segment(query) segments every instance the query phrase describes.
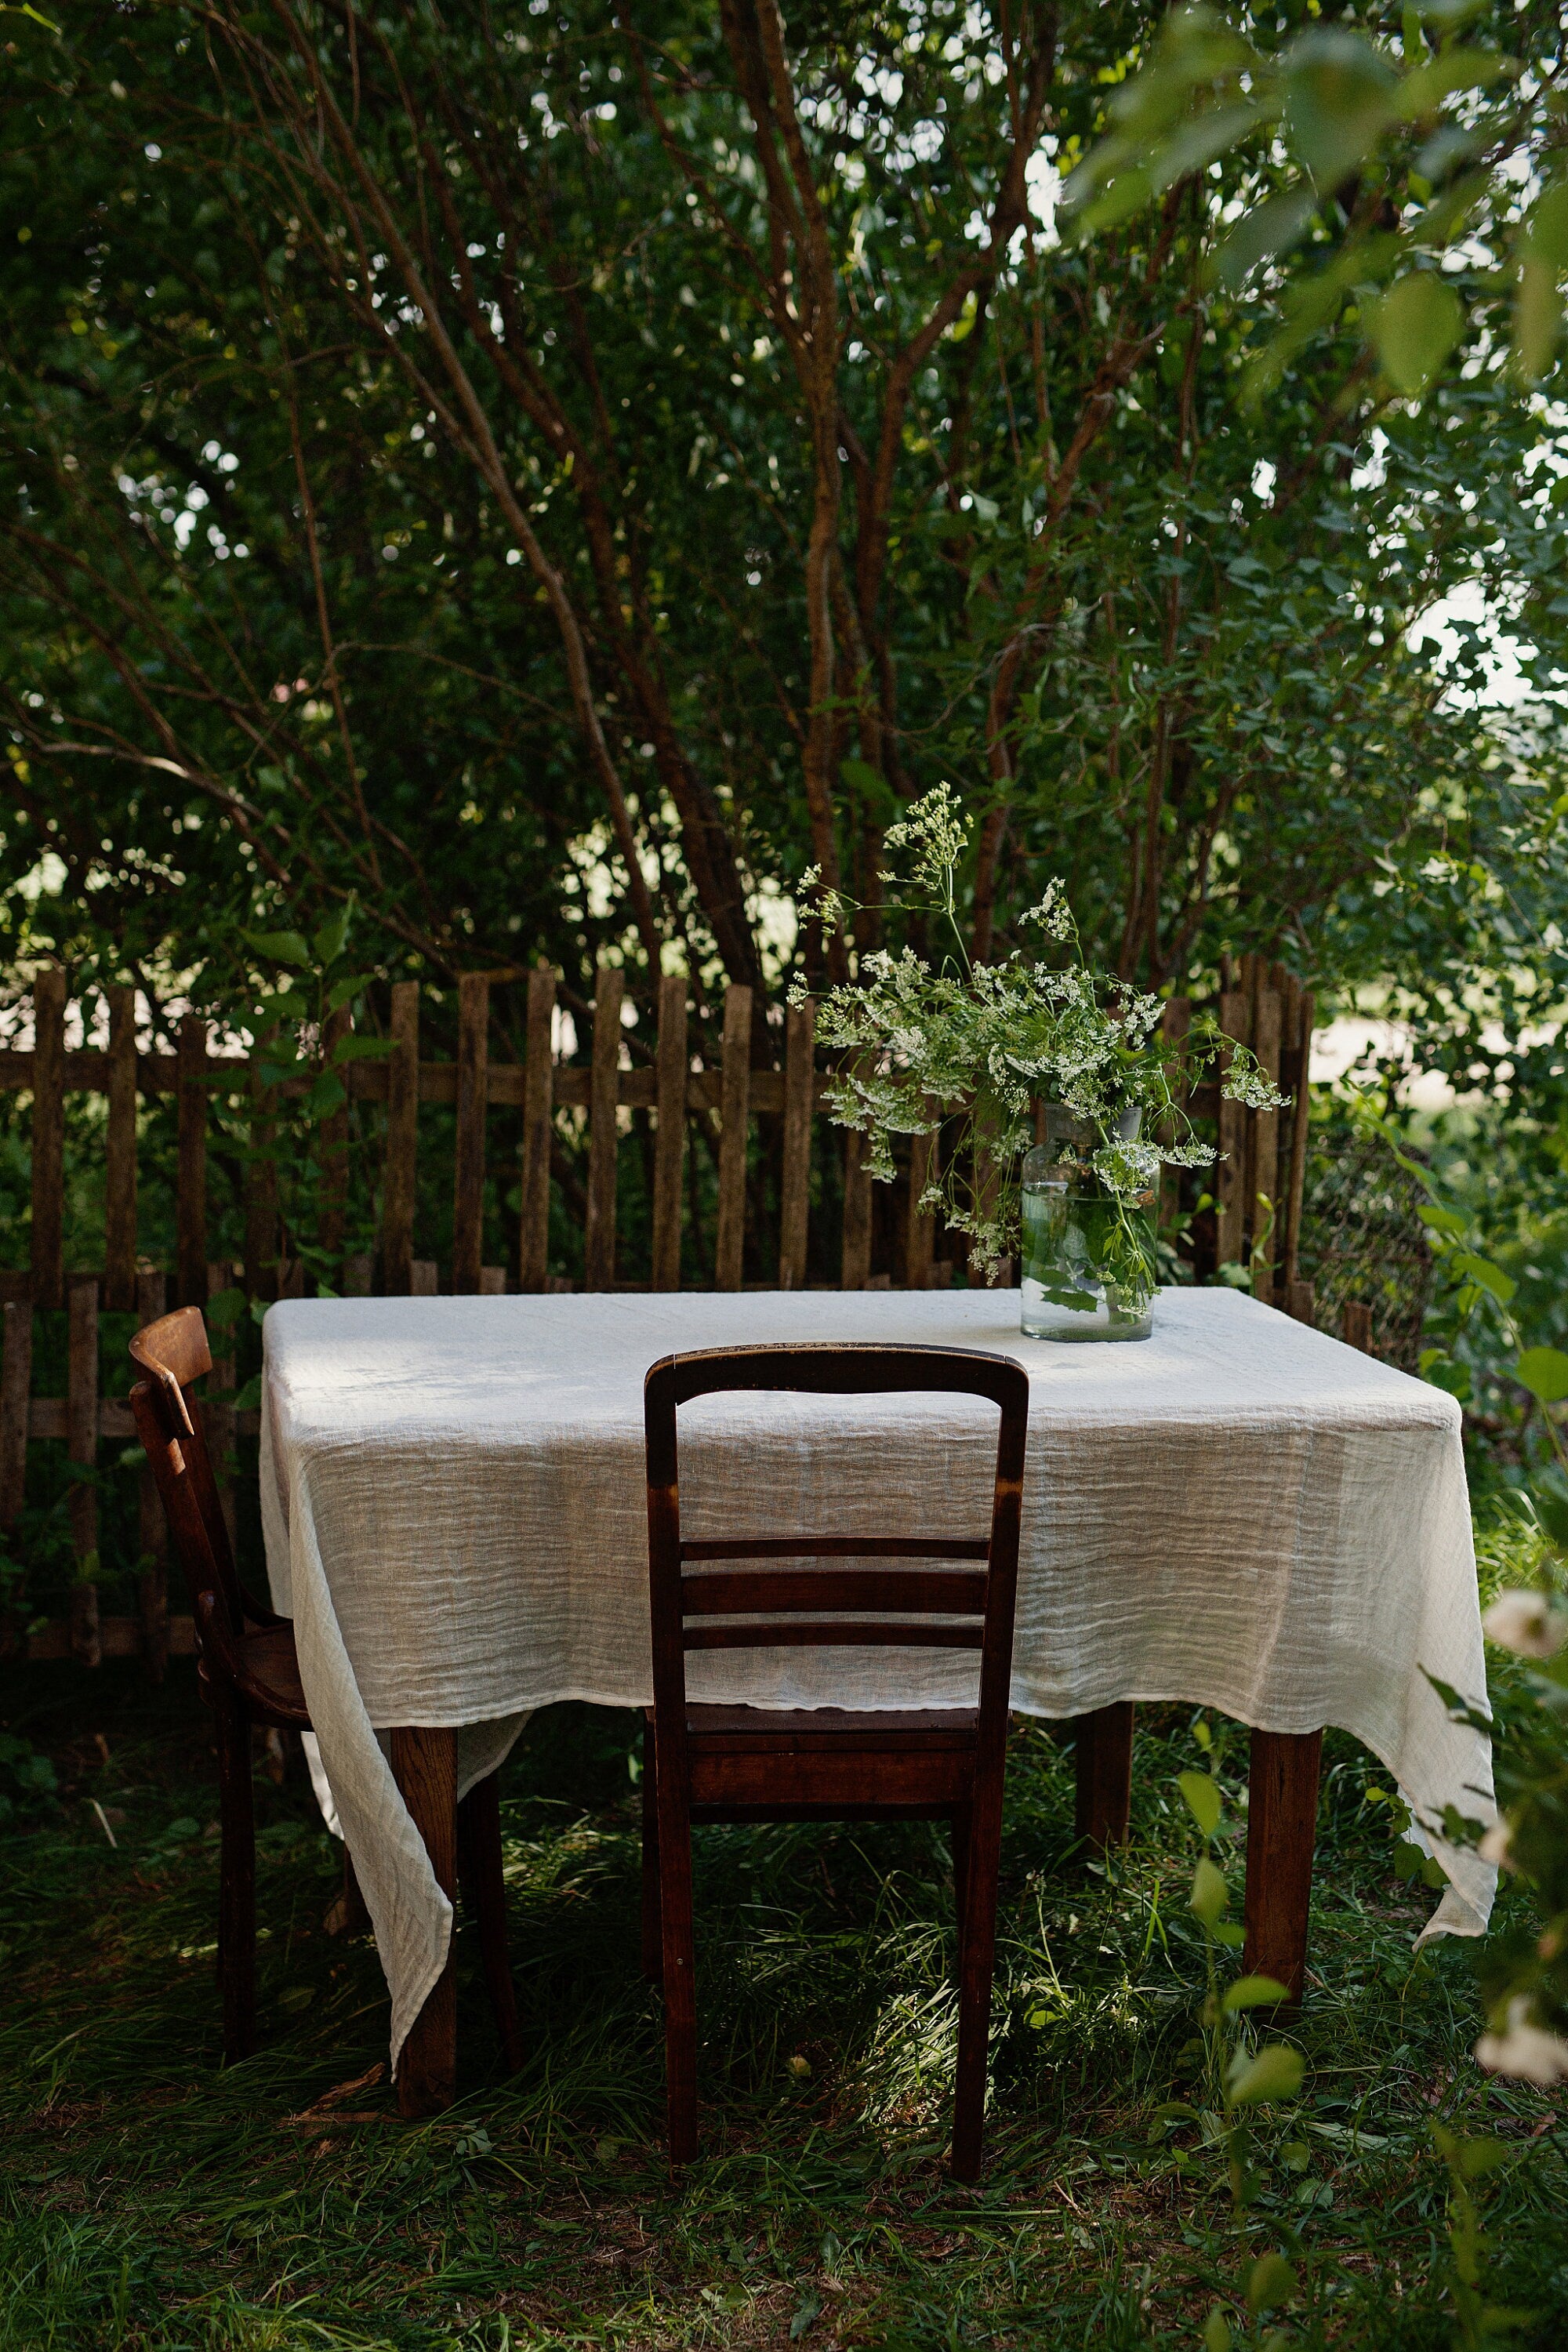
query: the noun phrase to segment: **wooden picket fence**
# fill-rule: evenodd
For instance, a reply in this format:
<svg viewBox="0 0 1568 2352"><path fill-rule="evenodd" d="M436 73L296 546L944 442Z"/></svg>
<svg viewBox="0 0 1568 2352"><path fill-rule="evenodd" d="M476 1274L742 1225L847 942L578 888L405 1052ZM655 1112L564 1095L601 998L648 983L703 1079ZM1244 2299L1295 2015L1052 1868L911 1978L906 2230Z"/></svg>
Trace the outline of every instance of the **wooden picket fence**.
<svg viewBox="0 0 1568 2352"><path fill-rule="evenodd" d="M747 1259L748 1162L753 1122L775 1122L777 1233L749 1235L757 1287L802 1288L807 1282L814 1154L821 1150L822 1091L810 1007L785 1012L781 1030L754 1027L752 991L728 989L715 1067L693 1059L687 979L665 975L658 984L655 1050L642 1068L626 1066L622 971L600 969L587 1053L563 1060L552 1050L559 982L544 969L527 975L526 1054L521 1062L490 1058L490 976L467 975L458 983L455 1059L421 1059L419 985L392 985L388 1055L342 1066L349 1098L384 1106L376 1251L342 1262L342 1287L396 1295L569 1289L548 1267L552 1145L563 1115L588 1130L582 1287L679 1287L690 1122L704 1119L717 1160L712 1286L739 1290ZM216 1103L245 1106L253 1139L265 1139L276 1103L251 1055L213 1053L207 1021L185 1017L174 1052L138 1050L132 990L107 989L108 1045L67 1052L67 975L44 969L34 983L32 1050L0 1052L0 1087L31 1094L31 1262L0 1276L0 1540L14 1537L23 1511L30 1445L63 1443L68 1463L92 1472L102 1446L135 1438L128 1403L100 1393L100 1312L132 1313L139 1322L237 1286L252 1298L299 1294L303 1268L282 1252L274 1163L262 1152L247 1165L242 1264L209 1258L208 1138ZM1225 971L1217 1016L1294 1098L1290 1110L1256 1114L1220 1101L1213 1080L1192 1090L1190 1109L1219 1129L1212 1263L1252 1262L1255 1294L1310 1318L1295 1274L1307 1138L1304 1097L1313 1001L1284 969L1248 957ZM153 1675L195 1646L192 1620L169 1613L162 1517L145 1473L140 1501L140 1593L135 1615L100 1615L98 1492L85 1475L68 1495L71 1549L79 1569L67 1618L0 1621L0 1650L38 1660L141 1655ZM844 1134L837 1287L932 1286L963 1269L942 1255L937 1223L913 1212L941 1139L914 1138L893 1263L873 1275L873 1206L860 1137ZM64 1249L66 1095L83 1091L108 1097L101 1130L106 1207L101 1265L67 1268ZM138 1254L138 1111L151 1098L172 1097L176 1109L175 1265L149 1266ZM616 1286L616 1242L621 1112L653 1113L651 1281ZM420 1108L455 1108L453 1226L448 1266L416 1254ZM500 1105L521 1110L518 1244L511 1266L483 1264L483 1194L492 1167L487 1114ZM321 1118L317 1245L342 1247L348 1184L348 1112L341 1108ZM66 1394L33 1394L36 1318L65 1310ZM215 1456L231 1461L235 1438L255 1436L258 1415L221 1402L208 1407ZM214 1330L215 1391L234 1390L233 1334ZM1165 1007L1165 1034L1180 1041L1192 1024L1191 1001L1175 997ZM752 1062L757 1035L777 1042L773 1064ZM328 1024L328 1050L344 1034L346 1013Z"/></svg>

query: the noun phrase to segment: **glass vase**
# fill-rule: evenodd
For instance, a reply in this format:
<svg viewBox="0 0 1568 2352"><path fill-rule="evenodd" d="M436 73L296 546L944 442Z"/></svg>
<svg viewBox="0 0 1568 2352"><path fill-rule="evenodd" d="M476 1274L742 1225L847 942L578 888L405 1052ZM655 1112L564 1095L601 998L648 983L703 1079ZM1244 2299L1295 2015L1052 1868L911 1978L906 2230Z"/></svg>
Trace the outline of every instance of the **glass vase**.
<svg viewBox="0 0 1568 2352"><path fill-rule="evenodd" d="M1055 1107L1047 1108L1047 1142L1028 1152L1022 1171L1022 1330L1025 1335L1058 1341L1132 1340L1149 1337L1152 1330L1151 1307L1156 1285L1154 1191L1131 1195L1112 1191L1095 1174L1089 1161L1100 1139L1095 1130ZM1121 1122L1126 1141L1136 1136L1136 1112Z"/></svg>

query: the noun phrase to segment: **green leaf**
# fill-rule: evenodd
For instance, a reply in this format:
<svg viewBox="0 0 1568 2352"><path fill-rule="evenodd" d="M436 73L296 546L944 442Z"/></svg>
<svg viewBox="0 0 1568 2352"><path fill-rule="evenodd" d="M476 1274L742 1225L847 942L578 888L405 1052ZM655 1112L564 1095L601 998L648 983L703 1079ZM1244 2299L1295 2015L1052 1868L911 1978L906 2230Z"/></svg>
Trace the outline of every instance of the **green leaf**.
<svg viewBox="0 0 1568 2352"><path fill-rule="evenodd" d="M1084 239L1104 229L1115 226L1144 206L1152 198L1152 180L1149 169L1141 166L1120 173L1096 199L1086 206L1074 224L1076 236Z"/></svg>
<svg viewBox="0 0 1568 2352"><path fill-rule="evenodd" d="M1238 1979L1226 1991L1221 2005L1223 2011L1231 2012L1265 2006L1274 2006L1289 1999L1288 1989L1278 1980L1266 1975L1254 1974Z"/></svg>
<svg viewBox="0 0 1568 2352"><path fill-rule="evenodd" d="M310 948L302 934L294 929L274 932L242 931L242 936L257 953L269 961L301 967L308 966L310 961Z"/></svg>
<svg viewBox="0 0 1568 2352"><path fill-rule="evenodd" d="M345 905L325 919L314 934L313 945L318 961L324 968L328 968L341 957L346 945L353 911L354 903L352 897Z"/></svg>
<svg viewBox="0 0 1568 2352"><path fill-rule="evenodd" d="M1527 254L1521 257L1512 318L1512 349L1516 372L1526 383L1535 383L1546 373L1561 331L1563 312L1556 268Z"/></svg>
<svg viewBox="0 0 1568 2352"><path fill-rule="evenodd" d="M1205 2352L1230 2352L1233 2337L1228 2317L1217 2304L1211 2311L1205 2330L1203 2341Z"/></svg>
<svg viewBox="0 0 1568 2352"><path fill-rule="evenodd" d="M1413 121L1435 110L1444 98L1461 90L1486 88L1519 70L1514 61L1497 52L1471 47L1453 47L1425 62L1405 76L1400 83L1395 110L1401 120Z"/></svg>
<svg viewBox="0 0 1568 2352"><path fill-rule="evenodd" d="M1515 1377L1542 1404L1550 1406L1568 1396L1568 1352L1547 1345L1528 1349L1520 1357L1515 1368Z"/></svg>
<svg viewBox="0 0 1568 2352"><path fill-rule="evenodd" d="M1213 1939L1217 1944L1228 1949L1242 1949L1246 1939L1245 1929L1242 1925L1223 1922L1212 1929Z"/></svg>
<svg viewBox="0 0 1568 2352"><path fill-rule="evenodd" d="M1190 1907L1205 1925L1213 1928L1221 1918L1228 1904L1229 1892L1226 1878L1205 1855L1197 1864L1189 1902Z"/></svg>
<svg viewBox="0 0 1568 2352"><path fill-rule="evenodd" d="M1263 2256L1254 2263L1248 2280L1247 2297L1249 2309L1255 2316L1266 2310L1297 2299L1300 2290L1297 2276L1290 2263L1280 2254L1274 2252Z"/></svg>
<svg viewBox="0 0 1568 2352"><path fill-rule="evenodd" d="M1512 1299L1517 1288L1516 1282L1493 1262L1473 1252L1455 1252L1449 1262L1455 1271L1506 1306Z"/></svg>
<svg viewBox="0 0 1568 2352"><path fill-rule="evenodd" d="M348 1098L341 1079L328 1073L318 1079L306 1098L306 1113L312 1118L325 1117L342 1107Z"/></svg>
<svg viewBox="0 0 1568 2352"><path fill-rule="evenodd" d="M822 2310L822 2295L815 2289L808 2286L790 2322L789 2336L791 2343L798 2341L805 2335Z"/></svg>
<svg viewBox="0 0 1568 2352"><path fill-rule="evenodd" d="M385 1058L397 1051L397 1041L394 1039L350 1034L339 1042L332 1053L331 1067L348 1062Z"/></svg>
<svg viewBox="0 0 1568 2352"><path fill-rule="evenodd" d="M1493 2137L1484 2137L1462 2140L1458 2144L1453 2159L1465 2179L1473 2179L1501 2166L1515 2152L1507 2143Z"/></svg>
<svg viewBox="0 0 1568 2352"><path fill-rule="evenodd" d="M1366 306L1368 330L1384 372L1405 397L1418 397L1426 391L1464 331L1464 313L1457 294L1434 273L1424 269L1401 278L1383 297Z"/></svg>
<svg viewBox="0 0 1568 2352"><path fill-rule="evenodd" d="M372 984L374 976L371 974L357 974L346 977L336 982L328 994L326 1007L329 1013L338 1011Z"/></svg>
<svg viewBox="0 0 1568 2352"><path fill-rule="evenodd" d="M1568 1553L1568 1494L1564 1494L1556 1484L1543 1480L1534 1490L1533 1497L1539 1517L1549 1537L1560 1550Z"/></svg>
<svg viewBox="0 0 1568 2352"><path fill-rule="evenodd" d="M1300 2093L1305 2063L1300 2053L1284 2044L1268 2044L1250 2058L1240 2053L1233 2063L1228 2080L1231 2103L1236 2105L1250 2105L1295 2098Z"/></svg>
<svg viewBox="0 0 1568 2352"><path fill-rule="evenodd" d="M1395 116L1397 79L1392 66L1362 36L1342 26L1326 26L1307 30L1293 45L1284 62L1287 92L1286 123L1290 143L1321 190L1333 190L1361 162Z"/></svg>
<svg viewBox="0 0 1568 2352"><path fill-rule="evenodd" d="M223 1290L209 1297L205 1312L206 1322L211 1328L221 1330L226 1329L239 1320L244 1314L247 1303L244 1292L237 1287Z"/></svg>
<svg viewBox="0 0 1568 2352"><path fill-rule="evenodd" d="M1188 1770L1178 1775L1178 1784L1189 1809L1205 1837L1212 1837L1220 1821L1222 1811L1222 1796L1217 1783L1211 1773Z"/></svg>
<svg viewBox="0 0 1568 2352"><path fill-rule="evenodd" d="M1438 1204L1428 1202L1419 1206L1416 1211L1417 1219L1431 1230L1461 1238L1468 1229L1467 1221L1455 1212Z"/></svg>
<svg viewBox="0 0 1568 2352"><path fill-rule="evenodd" d="M1309 226L1321 199L1310 184L1271 197L1243 216L1215 252L1208 266L1208 278L1232 291L1238 288L1257 263L1282 251L1297 242Z"/></svg>
<svg viewBox="0 0 1568 2352"><path fill-rule="evenodd" d="M1531 260L1559 273L1568 270L1568 181L1560 181L1542 191L1521 227L1521 248Z"/></svg>

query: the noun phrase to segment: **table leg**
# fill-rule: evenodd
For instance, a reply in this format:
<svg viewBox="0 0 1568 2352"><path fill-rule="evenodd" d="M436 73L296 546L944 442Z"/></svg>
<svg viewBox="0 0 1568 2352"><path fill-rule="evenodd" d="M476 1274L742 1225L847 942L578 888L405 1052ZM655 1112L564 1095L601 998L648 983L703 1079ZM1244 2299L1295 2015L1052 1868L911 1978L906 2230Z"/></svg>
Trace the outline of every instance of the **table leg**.
<svg viewBox="0 0 1568 2352"><path fill-rule="evenodd" d="M456 1785L457 1781L456 1732L448 1728L395 1727L391 1734L393 1772L425 1845L438 1884L451 1900L455 1895L457 1878ZM449 1949L447 1964L406 2037L397 2063L397 2089L400 2112L410 2119L435 2114L450 2105L455 2098L457 2021L454 1953Z"/></svg>
<svg viewBox="0 0 1568 2352"><path fill-rule="evenodd" d="M1126 1841L1129 1827L1134 1710L1132 1703L1118 1703L1076 1718L1076 1828L1079 1838L1100 1849Z"/></svg>
<svg viewBox="0 0 1568 2352"><path fill-rule="evenodd" d="M1283 1735L1255 1729L1251 1734L1245 1909L1246 1940L1244 1964L1247 1972L1270 1976L1287 1987L1289 2010L1298 2010L1303 1998L1310 1889L1318 1802L1321 1734Z"/></svg>

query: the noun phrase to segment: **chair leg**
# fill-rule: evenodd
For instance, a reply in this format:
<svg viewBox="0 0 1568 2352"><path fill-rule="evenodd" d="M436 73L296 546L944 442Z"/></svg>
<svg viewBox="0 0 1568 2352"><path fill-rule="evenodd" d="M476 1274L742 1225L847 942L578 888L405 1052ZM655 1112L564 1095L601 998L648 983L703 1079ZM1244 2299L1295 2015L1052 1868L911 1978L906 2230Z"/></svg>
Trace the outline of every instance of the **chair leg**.
<svg viewBox="0 0 1568 2352"><path fill-rule="evenodd" d="M248 1717L233 1692L214 1677L212 1695L217 1739L220 1820L220 1874L218 1958L226 2063L235 2063L251 2055L256 2044L255 2001L255 1828Z"/></svg>
<svg viewBox="0 0 1568 2352"><path fill-rule="evenodd" d="M989 2028L994 1963L1001 1827L1000 1790L978 1790L967 1826L963 1916L959 1959L959 2034L952 2169L956 2179L968 2183L978 2179L982 2166Z"/></svg>
<svg viewBox="0 0 1568 2352"><path fill-rule="evenodd" d="M955 1903L961 1942L966 1920L966 1893L970 1850L970 1810L966 1807L953 1812L951 1830Z"/></svg>
<svg viewBox="0 0 1568 2352"><path fill-rule="evenodd" d="M654 1725L650 1712L645 1728L642 1788L641 1913L641 1964L644 1977L656 1985L662 1981L662 1938L658 1847L657 1751Z"/></svg>
<svg viewBox="0 0 1568 2352"><path fill-rule="evenodd" d="M672 2168L692 2162L698 2154L696 2082L695 1958L692 1898L690 1818L683 1790L674 1788L668 1771L661 1780L658 1794L658 1857L663 1983L666 2023L667 2098L669 2153Z"/></svg>
<svg viewBox="0 0 1568 2352"><path fill-rule="evenodd" d="M360 1936L369 1932L371 1924L367 1907L358 1884L352 1855L345 1842L342 1855L342 1882L341 1890L329 1906L323 1920L324 1932L330 1937Z"/></svg>
<svg viewBox="0 0 1568 2352"><path fill-rule="evenodd" d="M521 2071L524 2052L508 1952L505 1896L500 1839L498 1774L492 1773L478 1782L458 1806L457 1816L459 1877L465 1898L472 1910L479 1932L482 1969L510 2074Z"/></svg>

